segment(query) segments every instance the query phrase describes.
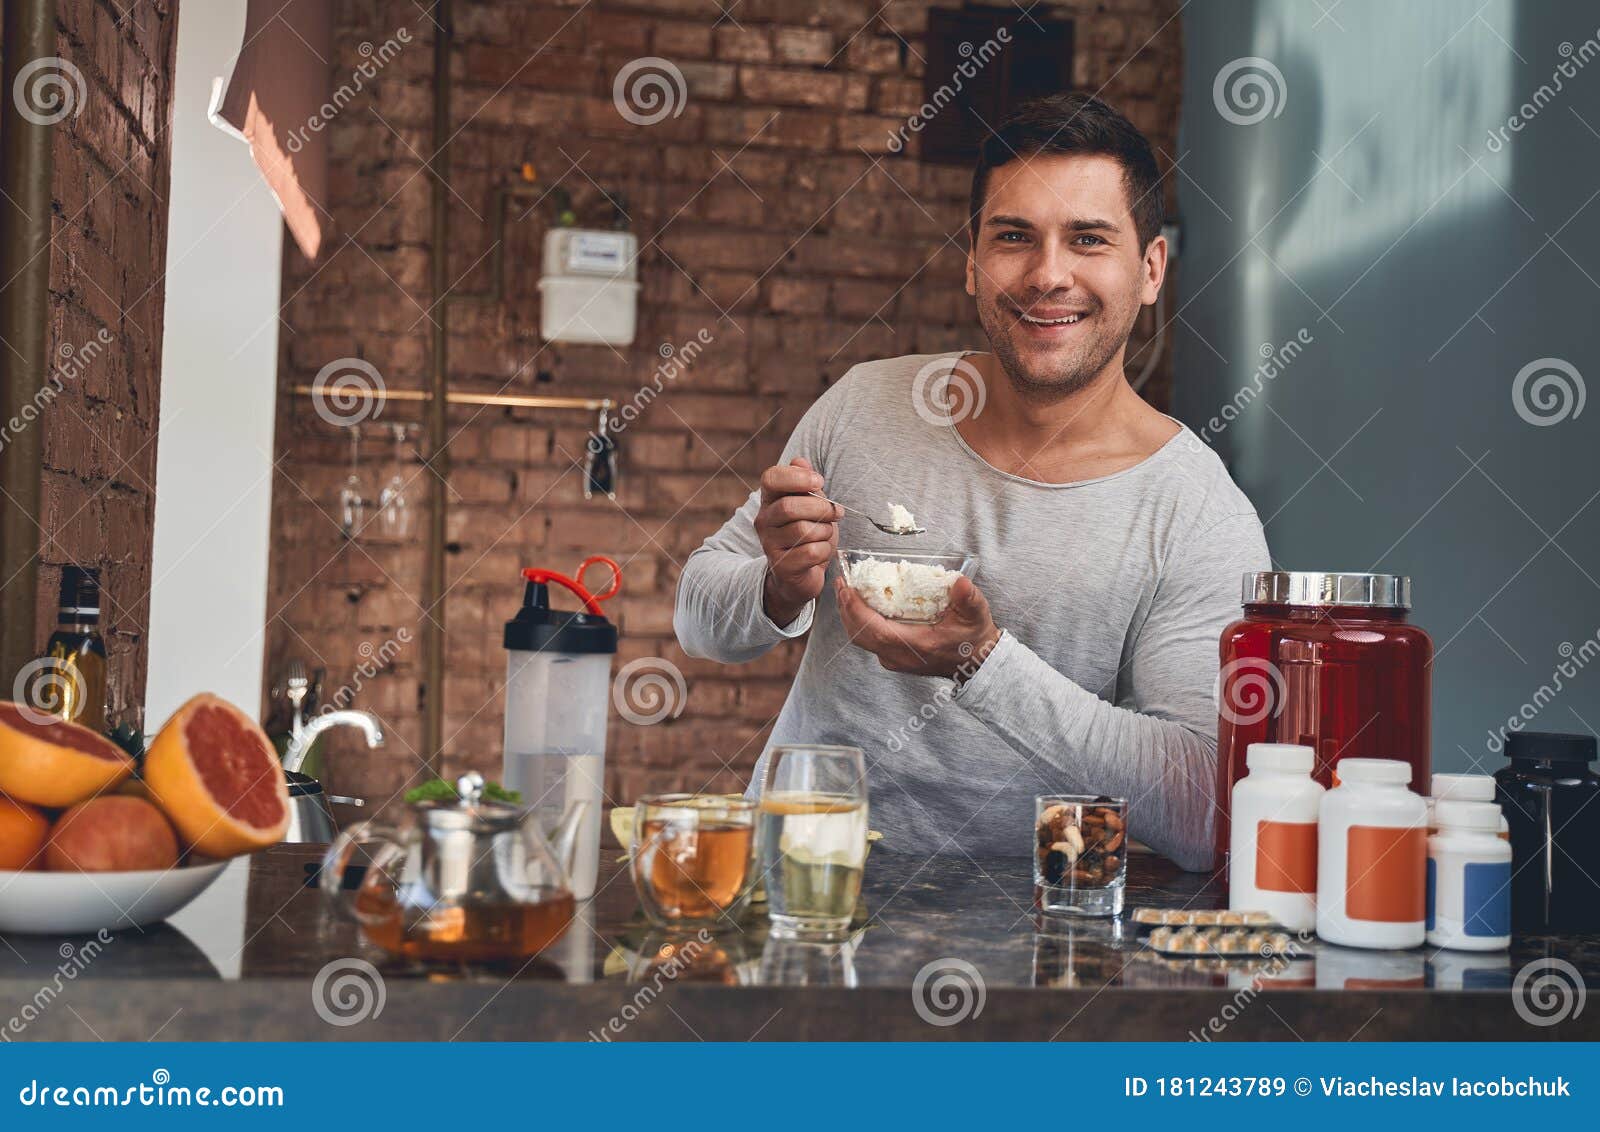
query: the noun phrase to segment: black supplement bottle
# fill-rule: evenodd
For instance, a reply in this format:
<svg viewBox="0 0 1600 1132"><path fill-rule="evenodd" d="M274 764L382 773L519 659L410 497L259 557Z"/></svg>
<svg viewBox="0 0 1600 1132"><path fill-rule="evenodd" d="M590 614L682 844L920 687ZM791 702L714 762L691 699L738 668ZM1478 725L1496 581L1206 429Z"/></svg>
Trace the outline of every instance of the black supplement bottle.
<svg viewBox="0 0 1600 1132"><path fill-rule="evenodd" d="M1600 932L1600 803L1600 777L1589 766L1596 758L1597 744L1594 736L1519 731L1506 737L1505 753L1511 763L1495 773L1496 797L1508 824L1513 853L1511 892L1512 929L1516 933Z"/></svg>

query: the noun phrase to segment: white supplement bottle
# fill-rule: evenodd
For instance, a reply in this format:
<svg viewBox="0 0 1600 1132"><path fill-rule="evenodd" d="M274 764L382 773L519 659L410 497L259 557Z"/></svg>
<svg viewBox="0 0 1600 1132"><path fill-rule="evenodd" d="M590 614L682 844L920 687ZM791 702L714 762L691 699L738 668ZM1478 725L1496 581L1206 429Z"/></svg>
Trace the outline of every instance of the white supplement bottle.
<svg viewBox="0 0 1600 1132"><path fill-rule="evenodd" d="M1510 843L1498 835L1502 819L1500 807L1492 803L1442 800L1435 805L1438 830L1428 838L1427 885L1427 943L1436 947L1460 950L1491 951L1507 948L1510 942L1510 891L1512 852Z"/></svg>
<svg viewBox="0 0 1600 1132"><path fill-rule="evenodd" d="M1430 837L1439 827L1434 816L1435 802L1442 800L1493 803L1496 798L1496 782L1492 775L1437 773L1431 777L1431 795L1426 801L1428 808L1428 829ZM1509 840L1509 828L1502 813L1498 836Z"/></svg>
<svg viewBox="0 0 1600 1132"><path fill-rule="evenodd" d="M1397 760L1344 758L1333 768L1339 784L1323 796L1319 815L1317 913L1317 936L1344 946L1383 949L1403 949L1422 945L1426 934L1426 806L1422 797L1406 788L1411 776L1410 764Z"/></svg>
<svg viewBox="0 0 1600 1132"><path fill-rule="evenodd" d="M1235 784L1230 802L1231 825L1229 895L1231 910L1266 910L1274 920L1295 931L1311 931L1316 927L1317 821L1324 788L1310 777L1316 755L1310 746L1278 743L1252 743L1246 751L1247 776Z"/></svg>

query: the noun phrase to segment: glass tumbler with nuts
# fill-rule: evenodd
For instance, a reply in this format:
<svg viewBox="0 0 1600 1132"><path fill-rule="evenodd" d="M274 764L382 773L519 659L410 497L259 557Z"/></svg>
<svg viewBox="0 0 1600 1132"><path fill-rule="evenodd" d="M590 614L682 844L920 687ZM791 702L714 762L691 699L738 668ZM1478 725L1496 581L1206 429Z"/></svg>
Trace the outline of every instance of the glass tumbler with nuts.
<svg viewBox="0 0 1600 1132"><path fill-rule="evenodd" d="M1046 795L1035 798L1034 879L1042 911L1097 916L1117 916L1123 911L1127 848L1126 800L1102 795Z"/></svg>

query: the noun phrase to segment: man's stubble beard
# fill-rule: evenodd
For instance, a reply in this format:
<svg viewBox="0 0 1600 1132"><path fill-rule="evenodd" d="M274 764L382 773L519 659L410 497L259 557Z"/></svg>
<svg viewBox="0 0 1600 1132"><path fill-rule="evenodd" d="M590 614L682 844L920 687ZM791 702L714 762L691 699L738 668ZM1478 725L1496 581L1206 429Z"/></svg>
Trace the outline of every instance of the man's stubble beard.
<svg viewBox="0 0 1600 1132"><path fill-rule="evenodd" d="M1017 324L996 296L979 306L980 322L1013 390L1027 401L1048 404L1063 400L1091 385L1125 346L1129 338L1140 307L1135 303L1133 316L1121 330L1109 329L1106 320L1107 310L1103 304L1093 312L1097 332L1075 358L1070 360L1063 371L1052 373L1041 380L1027 371L1011 336Z"/></svg>

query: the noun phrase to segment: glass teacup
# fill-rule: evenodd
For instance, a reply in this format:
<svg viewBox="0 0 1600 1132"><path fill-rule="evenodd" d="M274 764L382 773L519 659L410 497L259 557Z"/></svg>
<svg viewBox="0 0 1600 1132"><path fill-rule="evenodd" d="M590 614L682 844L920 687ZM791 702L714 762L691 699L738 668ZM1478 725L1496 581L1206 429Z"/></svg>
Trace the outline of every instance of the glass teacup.
<svg viewBox="0 0 1600 1132"><path fill-rule="evenodd" d="M748 902L756 803L742 798L683 794L646 795L636 802L632 877L644 911L652 923L673 928L695 924L732 926Z"/></svg>

